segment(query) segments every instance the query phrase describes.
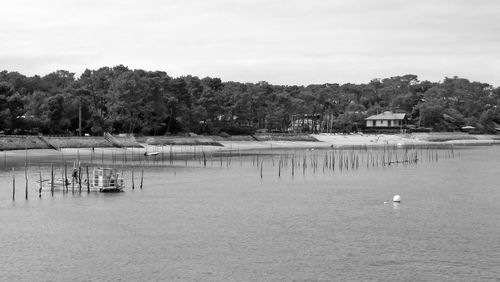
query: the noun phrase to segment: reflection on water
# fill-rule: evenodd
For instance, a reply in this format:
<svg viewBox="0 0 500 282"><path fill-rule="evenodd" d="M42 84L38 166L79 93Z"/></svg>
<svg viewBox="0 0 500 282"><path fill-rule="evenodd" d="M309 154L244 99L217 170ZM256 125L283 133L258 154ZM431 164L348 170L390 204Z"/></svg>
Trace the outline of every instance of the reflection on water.
<svg viewBox="0 0 500 282"><path fill-rule="evenodd" d="M500 191L497 184L499 147L475 147L461 152L462 158L440 158L439 162L414 165L371 166L355 172L350 162L344 171L331 171L329 162L323 171L321 162L313 163L307 160L308 172L298 168L292 177L290 166L277 167L282 159L266 160L262 169L262 162L250 156L241 161L233 156L233 165L224 159L209 160L206 168L199 159L190 162L199 164L186 167L182 164L163 167L139 167L135 172L144 169L144 188L132 190L130 168L125 168L126 192L117 194L85 193L44 193L40 199L34 191L28 201L24 201L24 173L17 174L17 201L11 202L12 177L9 171L0 171L0 239L2 243L0 261L0 280L13 281L123 280L130 281L158 280L167 281L343 281L386 280L388 276L401 280L463 281L494 280L500 277L498 268L500 249L496 238L499 233ZM398 203L380 205L397 193L405 197L404 208ZM32 168L28 175L36 180L40 169L46 176L50 166Z"/></svg>

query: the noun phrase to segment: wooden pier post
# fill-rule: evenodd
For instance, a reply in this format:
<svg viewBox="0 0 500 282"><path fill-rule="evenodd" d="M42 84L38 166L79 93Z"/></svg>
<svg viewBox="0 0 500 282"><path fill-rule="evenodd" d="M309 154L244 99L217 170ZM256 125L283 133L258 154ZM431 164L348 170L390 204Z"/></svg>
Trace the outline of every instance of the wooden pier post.
<svg viewBox="0 0 500 282"><path fill-rule="evenodd" d="M278 170L278 176L280 179L281 175L281 170L282 160L280 155Z"/></svg>
<svg viewBox="0 0 500 282"><path fill-rule="evenodd" d="M89 171L88 166L86 166L87 183L87 192L90 193L90 186Z"/></svg>
<svg viewBox="0 0 500 282"><path fill-rule="evenodd" d="M134 172L132 169L132 190L136 189L135 188L134 179Z"/></svg>
<svg viewBox="0 0 500 282"><path fill-rule="evenodd" d="M51 164L51 183L50 181L51 185L51 195L54 196L54 171L53 164Z"/></svg>
<svg viewBox="0 0 500 282"><path fill-rule="evenodd" d="M143 182L144 170L142 170L141 175L140 189L144 188L143 187Z"/></svg>
<svg viewBox="0 0 500 282"><path fill-rule="evenodd" d="M61 178L63 182L62 187L63 194L65 191L65 174L63 166L61 169Z"/></svg>
<svg viewBox="0 0 500 282"><path fill-rule="evenodd" d="M164 163L164 145L166 145L162 143L161 156L161 161L163 165Z"/></svg>
<svg viewBox="0 0 500 282"><path fill-rule="evenodd" d="M15 201L15 170L16 169L12 168L13 185L12 196L12 200Z"/></svg>
<svg viewBox="0 0 500 282"><path fill-rule="evenodd" d="M65 187L66 188L66 192L68 191L67 170L67 163L65 159L64 164L64 177L63 182L64 180L63 187L63 192Z"/></svg>
<svg viewBox="0 0 500 282"><path fill-rule="evenodd" d="M169 161L172 166L173 163L173 158L172 145L170 145L169 150Z"/></svg>
<svg viewBox="0 0 500 282"><path fill-rule="evenodd" d="M28 197L28 178L27 174L28 160L28 156L27 143L25 143L25 198L27 201Z"/></svg>
<svg viewBox="0 0 500 282"><path fill-rule="evenodd" d="M74 193L75 184L76 178L74 172L75 172L75 168L73 168L72 175L72 193Z"/></svg>
<svg viewBox="0 0 500 282"><path fill-rule="evenodd" d="M79 190L80 194L82 189L82 185L81 181L82 183L81 179L82 181L81 172L81 167L79 163L78 170L78 174Z"/></svg>
<svg viewBox="0 0 500 282"><path fill-rule="evenodd" d="M25 174L24 172L25 178L25 198L27 201L28 197L28 181L27 170L27 166L28 164L26 160L25 165Z"/></svg>
<svg viewBox="0 0 500 282"><path fill-rule="evenodd" d="M39 175L40 184L39 191L39 197L41 197L42 189L42 175L40 170Z"/></svg>

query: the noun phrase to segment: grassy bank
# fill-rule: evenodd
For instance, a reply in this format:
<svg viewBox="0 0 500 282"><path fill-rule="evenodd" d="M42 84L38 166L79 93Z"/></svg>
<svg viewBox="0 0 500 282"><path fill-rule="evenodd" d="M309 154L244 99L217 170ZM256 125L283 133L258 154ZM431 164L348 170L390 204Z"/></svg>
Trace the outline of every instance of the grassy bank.
<svg viewBox="0 0 500 282"><path fill-rule="evenodd" d="M34 149L50 149L50 147L39 138L35 136L0 136L0 151L9 150L15 150Z"/></svg>
<svg viewBox="0 0 500 282"><path fill-rule="evenodd" d="M305 134L258 134L253 136L259 141L291 141L310 142L319 142L316 138L311 135Z"/></svg>
<svg viewBox="0 0 500 282"><path fill-rule="evenodd" d="M143 136L141 137L136 137L137 142L157 146L175 145L200 146L224 146L210 137L200 136L153 136L155 137L147 136Z"/></svg>
<svg viewBox="0 0 500 282"><path fill-rule="evenodd" d="M157 136L153 137L149 136L140 137L136 137L136 140L140 143L144 143L150 145L155 145L159 146L163 145L186 145L201 146L199 145L208 146L223 146L220 142L243 141L259 141L263 142L268 141L286 141L317 142L319 141L312 136L307 134L257 134L255 135L220 136Z"/></svg>
<svg viewBox="0 0 500 282"><path fill-rule="evenodd" d="M29 136L0 136L0 151L5 150L43 149L66 148L106 148L113 147L115 146L103 137L51 137ZM140 145L134 140L130 138L121 138L119 137L114 139L120 146L127 147L140 147Z"/></svg>

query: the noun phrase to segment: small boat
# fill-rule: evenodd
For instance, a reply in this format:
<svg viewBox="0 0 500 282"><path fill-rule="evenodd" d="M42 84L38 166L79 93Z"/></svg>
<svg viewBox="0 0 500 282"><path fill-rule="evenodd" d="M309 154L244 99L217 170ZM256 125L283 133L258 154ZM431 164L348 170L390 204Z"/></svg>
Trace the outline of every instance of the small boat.
<svg viewBox="0 0 500 282"><path fill-rule="evenodd" d="M146 149L146 150L144 154L145 157L152 156L156 156L160 154L160 152L156 146L152 146L148 145L143 147ZM152 147L151 149L148 147Z"/></svg>
<svg viewBox="0 0 500 282"><path fill-rule="evenodd" d="M111 168L94 168L94 169L90 178L90 187L95 190L99 190L101 192L119 192L123 191L124 185L124 181L122 177L115 170Z"/></svg>

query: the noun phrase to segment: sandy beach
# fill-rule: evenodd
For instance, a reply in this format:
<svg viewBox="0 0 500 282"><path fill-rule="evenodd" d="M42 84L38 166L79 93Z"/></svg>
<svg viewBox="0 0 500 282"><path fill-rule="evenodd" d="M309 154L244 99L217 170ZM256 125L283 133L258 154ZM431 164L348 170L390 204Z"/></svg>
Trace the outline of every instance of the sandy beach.
<svg viewBox="0 0 500 282"><path fill-rule="evenodd" d="M144 153L152 153L156 152L168 155L172 153L178 156L182 156L204 152L256 152L277 149L292 149L335 148L359 146L375 147L392 146L390 145L400 146L451 145L487 145L500 144L500 135L472 135L461 133L430 133L400 134L391 135L385 134L318 134L309 136L318 141L295 141L275 140L267 137L267 141L218 139L219 146L207 145L196 145L198 141L195 137L193 145L150 145L146 143L139 143L142 147L117 148L113 147L75 148L61 148L60 151L49 149L7 150L0 151L0 166L5 168L11 165L22 165L27 158L34 163L59 160L63 157L89 159L91 154L94 159L109 158L125 153L132 158L143 157ZM199 137L205 140L210 137Z"/></svg>

